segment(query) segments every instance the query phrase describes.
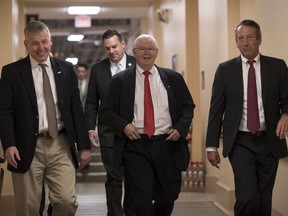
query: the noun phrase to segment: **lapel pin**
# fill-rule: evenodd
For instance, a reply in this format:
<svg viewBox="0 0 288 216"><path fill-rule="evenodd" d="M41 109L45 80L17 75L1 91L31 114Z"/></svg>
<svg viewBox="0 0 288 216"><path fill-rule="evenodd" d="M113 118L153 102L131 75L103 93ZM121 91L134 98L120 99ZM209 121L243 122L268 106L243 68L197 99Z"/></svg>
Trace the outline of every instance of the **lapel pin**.
<svg viewBox="0 0 288 216"><path fill-rule="evenodd" d="M57 74L61 74L63 72L59 71L58 70Z"/></svg>
<svg viewBox="0 0 288 216"><path fill-rule="evenodd" d="M133 65L130 63L128 63L129 68L131 66Z"/></svg>

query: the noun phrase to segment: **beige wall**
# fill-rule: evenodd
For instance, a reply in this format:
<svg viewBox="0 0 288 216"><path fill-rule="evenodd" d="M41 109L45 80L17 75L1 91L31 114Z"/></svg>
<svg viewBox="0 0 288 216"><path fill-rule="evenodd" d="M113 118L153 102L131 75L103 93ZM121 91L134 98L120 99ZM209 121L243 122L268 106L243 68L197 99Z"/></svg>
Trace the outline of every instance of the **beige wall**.
<svg viewBox="0 0 288 216"><path fill-rule="evenodd" d="M19 6L17 0L2 0L0 3L0 13L3 18L6 18L0 20L1 37L0 48L1 52L0 53L0 68L5 65L13 61L17 60L20 54L21 50L19 47L19 39L18 35L19 29L19 23L18 19L19 15ZM0 168L4 168L4 181L2 191L2 195L12 195L13 193L11 174L10 172L6 170L6 163L0 164Z"/></svg>
<svg viewBox="0 0 288 216"><path fill-rule="evenodd" d="M198 13L197 0L163 0L159 1L153 1L148 16L148 33L153 35L157 40L159 47L159 53L156 62L159 66L171 68L172 66L172 56L176 55L176 71L183 74L184 77L192 95L196 105L195 114L193 121L193 139L192 143L193 149L191 159L197 161L203 160L203 155L202 140L203 136L198 136L201 132L200 127L201 126L200 107L199 76L199 64L198 57L199 53L198 49L198 23L196 23L197 26L191 24L196 20L190 20L197 17ZM157 9L168 9L168 22L160 22L157 18L156 13ZM186 59L188 55L190 59Z"/></svg>

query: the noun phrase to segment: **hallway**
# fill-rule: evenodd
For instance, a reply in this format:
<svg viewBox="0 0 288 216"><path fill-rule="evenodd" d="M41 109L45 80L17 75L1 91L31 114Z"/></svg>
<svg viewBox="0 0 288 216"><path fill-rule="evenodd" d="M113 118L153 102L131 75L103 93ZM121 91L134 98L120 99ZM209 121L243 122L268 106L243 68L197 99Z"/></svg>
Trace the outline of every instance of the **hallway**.
<svg viewBox="0 0 288 216"><path fill-rule="evenodd" d="M176 202L172 216L218 216L227 216L213 204L213 196L205 193L196 193L182 192L179 198ZM79 205L78 210L76 216L104 216L107 214L105 200L105 192L104 183L77 183L76 188L78 196L78 201Z"/></svg>

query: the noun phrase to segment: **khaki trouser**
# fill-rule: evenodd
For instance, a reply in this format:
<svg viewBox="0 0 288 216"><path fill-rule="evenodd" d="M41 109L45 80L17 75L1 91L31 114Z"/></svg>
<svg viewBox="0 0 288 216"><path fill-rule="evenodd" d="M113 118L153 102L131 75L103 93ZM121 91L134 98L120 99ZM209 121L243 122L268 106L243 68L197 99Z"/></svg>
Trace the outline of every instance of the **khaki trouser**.
<svg viewBox="0 0 288 216"><path fill-rule="evenodd" d="M76 176L75 169L73 165L71 153L68 146L69 144L67 134L61 134L56 139L43 137L38 137L36 146L35 153L30 169L25 173L12 173L16 210L16 216L38 216L44 180L49 189L49 199L53 207L53 216L74 216L78 205L76 201L75 186L75 180Z"/></svg>

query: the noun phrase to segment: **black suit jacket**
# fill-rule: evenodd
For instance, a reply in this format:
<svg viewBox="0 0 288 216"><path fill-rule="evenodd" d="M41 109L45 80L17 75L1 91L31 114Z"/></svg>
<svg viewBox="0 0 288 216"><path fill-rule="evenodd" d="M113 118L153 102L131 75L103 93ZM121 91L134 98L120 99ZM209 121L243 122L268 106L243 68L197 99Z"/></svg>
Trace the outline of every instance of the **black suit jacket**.
<svg viewBox="0 0 288 216"><path fill-rule="evenodd" d="M107 58L97 63L92 67L89 81L87 97L85 105L85 112L87 124L89 130L95 130L97 117L98 117L98 113L100 105L103 101L108 89L112 76L110 68L110 60ZM98 134L101 147L102 146L106 146L113 147L113 139L114 135L112 131L100 120L98 120ZM135 57L125 54L127 58L126 61L126 68L130 67L135 65Z"/></svg>
<svg viewBox="0 0 288 216"><path fill-rule="evenodd" d="M213 86L210 109L206 143L206 147L219 147L219 141L222 124L223 126L223 156L225 157L229 155L235 142L242 116L243 100L243 81L241 56L238 57L225 62L219 65L215 75ZM260 55L261 79L262 93L265 121L268 139L268 143L272 152L276 158L281 158L287 156L287 148L286 141L278 139L275 132L276 130L277 124L282 114L288 114L288 70L284 61L280 59Z"/></svg>
<svg viewBox="0 0 288 216"><path fill-rule="evenodd" d="M0 84L1 88L0 93L0 134L2 143L5 151L9 147L16 146L20 154L21 161L18 161L18 168L16 169L9 165L8 168L10 171L24 173L29 169L34 155L38 132L38 109L36 96L29 55L25 58L7 65L2 68L2 75ZM87 131L83 110L81 106L77 79L72 64L67 62L62 61L55 58L50 58L55 78L58 101L58 106L60 110L70 142L70 147L74 163L76 168L78 167L78 155L77 151L91 148Z"/></svg>
<svg viewBox="0 0 288 216"><path fill-rule="evenodd" d="M126 125L132 122L134 115L135 82L136 76L136 65L120 73L115 75L112 79L105 99L101 106L99 117L102 120L115 132L115 149L119 150L115 154L115 161L116 165L120 165L122 161L124 146L127 138L125 136L123 132ZM159 67L157 67L162 81L167 91L170 114L172 121L172 127L176 129L180 133L182 138L179 142L179 145L173 145L174 158L175 165L182 170L186 170L188 165L190 154L187 145L186 136L193 117L193 111L195 106L191 96L183 78L180 74L172 70Z"/></svg>

